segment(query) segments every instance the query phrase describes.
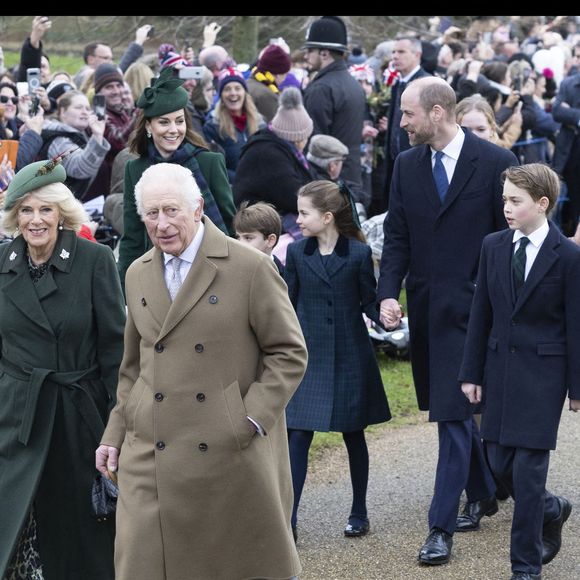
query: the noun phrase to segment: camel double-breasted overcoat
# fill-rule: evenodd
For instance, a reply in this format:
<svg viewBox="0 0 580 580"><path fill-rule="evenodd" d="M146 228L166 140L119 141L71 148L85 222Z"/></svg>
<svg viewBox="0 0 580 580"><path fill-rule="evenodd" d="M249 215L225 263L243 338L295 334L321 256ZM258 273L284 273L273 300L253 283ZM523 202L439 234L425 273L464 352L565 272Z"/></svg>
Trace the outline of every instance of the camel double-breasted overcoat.
<svg viewBox="0 0 580 580"><path fill-rule="evenodd" d="M126 280L128 314L117 401L101 443L120 448L116 552L116 574L124 580L156 580L288 578L299 573L300 566L290 527L292 492L284 409L305 372L307 357L304 339L285 286L270 258L223 235L206 216L202 243L184 283L172 304L163 277L163 254L154 248L130 265ZM265 430L265 437L255 433L246 417L251 417Z"/></svg>

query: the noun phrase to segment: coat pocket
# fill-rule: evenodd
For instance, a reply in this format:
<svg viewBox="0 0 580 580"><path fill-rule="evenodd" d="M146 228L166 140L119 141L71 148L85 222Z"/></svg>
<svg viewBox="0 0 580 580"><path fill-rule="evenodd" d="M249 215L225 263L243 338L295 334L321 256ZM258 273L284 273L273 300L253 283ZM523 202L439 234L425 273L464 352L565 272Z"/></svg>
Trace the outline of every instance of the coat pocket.
<svg viewBox="0 0 580 580"><path fill-rule="evenodd" d="M567 354L566 349L566 343L547 343L543 344L537 344L537 354L546 356L553 355L560 356L564 356Z"/></svg>
<svg viewBox="0 0 580 580"><path fill-rule="evenodd" d="M225 398L228 411L234 432L236 438L240 449L245 449L249 445L251 440L255 434L252 429L251 424L247 417L247 413L241 395L238 381L235 381L225 389Z"/></svg>

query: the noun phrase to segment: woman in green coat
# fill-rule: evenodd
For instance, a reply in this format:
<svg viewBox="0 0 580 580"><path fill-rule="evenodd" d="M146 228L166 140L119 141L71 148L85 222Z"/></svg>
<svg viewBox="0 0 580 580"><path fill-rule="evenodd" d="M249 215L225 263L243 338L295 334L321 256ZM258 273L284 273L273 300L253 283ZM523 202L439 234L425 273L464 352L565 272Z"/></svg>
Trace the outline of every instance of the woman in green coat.
<svg viewBox="0 0 580 580"><path fill-rule="evenodd" d="M125 169L123 218L124 222L124 233L120 243L118 268L123 286L126 271L130 264L152 247L143 223L137 213L134 194L135 186L144 171L153 164L162 162L177 163L191 170L204 198L204 213L225 233L233 234L231 223L236 210L223 155L209 151L202 137L193 131L190 115L186 108L189 98L187 91L180 85L185 81L173 77L173 68L166 68L152 86L146 88L136 103L142 109L128 147L132 152L138 154L139 158L128 162Z"/></svg>
<svg viewBox="0 0 580 580"><path fill-rule="evenodd" d="M114 521L96 521L91 512L91 488L95 476L94 455L115 399L118 371L123 351L124 304L115 262L110 248L77 237L76 231L87 218L82 206L64 184L66 173L61 165L43 162L27 165L15 176L6 193L3 228L16 234L13 241L0 246L0 429L0 578L10 580L113 580Z"/></svg>

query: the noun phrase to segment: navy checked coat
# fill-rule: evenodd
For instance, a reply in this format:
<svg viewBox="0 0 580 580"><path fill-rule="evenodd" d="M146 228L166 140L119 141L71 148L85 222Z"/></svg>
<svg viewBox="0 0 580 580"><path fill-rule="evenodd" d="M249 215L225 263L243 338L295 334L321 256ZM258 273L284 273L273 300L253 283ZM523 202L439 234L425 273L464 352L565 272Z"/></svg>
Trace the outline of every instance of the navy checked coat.
<svg viewBox="0 0 580 580"><path fill-rule="evenodd" d="M483 385L484 410L481 428L482 438L505 446L544 449L554 449L563 405L567 392L572 399L580 399L580 248L560 234L554 225L550 223L550 230L534 262L517 301L513 299L511 264L513 249L513 232L509 230L489 235L484 240L477 283L462 365L459 375L460 380Z"/></svg>
<svg viewBox="0 0 580 580"><path fill-rule="evenodd" d="M457 376L461 361L482 241L486 235L507 226L503 213L501 174L508 166L516 165L517 161L513 153L481 139L467 130L464 143L444 203L440 201L433 177L430 146L426 145L415 146L397 157L391 188L389 211L384 223L385 238L378 285L378 299L398 298L403 280L407 273L406 286L410 328L412 368L419 409L429 411L430 421L466 420L472 414L472 408L460 389Z"/></svg>
<svg viewBox="0 0 580 580"><path fill-rule="evenodd" d="M391 417L379 370L368 332L362 317L362 311L373 320L378 321L378 313L375 305L376 287L370 248L362 242L340 236L333 252L323 265L316 238L307 238L288 246L285 276L291 300L296 310L307 344L309 360L305 376L286 409L288 428L321 431L351 432L363 429L368 425L388 421Z"/></svg>

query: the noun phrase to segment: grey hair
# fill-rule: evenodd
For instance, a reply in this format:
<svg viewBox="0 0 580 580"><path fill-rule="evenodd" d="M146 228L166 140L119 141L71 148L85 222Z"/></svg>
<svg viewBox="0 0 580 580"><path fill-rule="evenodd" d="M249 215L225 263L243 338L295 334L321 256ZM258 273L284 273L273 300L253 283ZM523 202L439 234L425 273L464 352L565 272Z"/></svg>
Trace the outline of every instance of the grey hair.
<svg viewBox="0 0 580 580"><path fill-rule="evenodd" d="M18 215L19 209L26 200L33 196L44 203L55 204L58 208L60 220L64 229L74 230L78 232L82 223L90 221L90 218L79 200L76 199L70 189L63 183L58 182L46 185L30 192L21 198L8 210L4 214L2 221L2 228L7 232L13 233L17 231L18 225Z"/></svg>
<svg viewBox="0 0 580 580"><path fill-rule="evenodd" d="M174 163L159 163L152 166L145 170L136 185L134 190L137 212L142 219L143 217L143 207L142 203L143 189L146 187L156 187L160 192L168 182L176 185L180 188L182 197L193 213L199 206L202 196L201 192L191 171L185 167Z"/></svg>

